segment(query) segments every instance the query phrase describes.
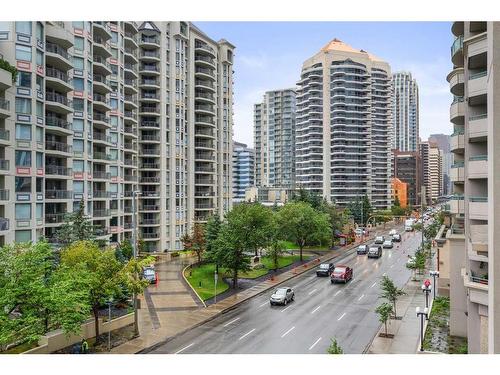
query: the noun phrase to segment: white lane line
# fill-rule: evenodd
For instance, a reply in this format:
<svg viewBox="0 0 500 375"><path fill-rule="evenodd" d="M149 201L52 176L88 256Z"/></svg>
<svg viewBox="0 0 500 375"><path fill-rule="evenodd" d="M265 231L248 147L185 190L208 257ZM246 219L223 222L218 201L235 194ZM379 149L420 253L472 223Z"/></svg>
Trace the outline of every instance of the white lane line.
<svg viewBox="0 0 500 375"><path fill-rule="evenodd" d="M268 302L266 302L258 306L259 308L264 306L265 305L270 303Z"/></svg>
<svg viewBox="0 0 500 375"><path fill-rule="evenodd" d="M394 266L394 264L389 267L391 268L395 267Z"/></svg>
<svg viewBox="0 0 500 375"><path fill-rule="evenodd" d="M344 313L336 320L340 321L346 314L347 313Z"/></svg>
<svg viewBox="0 0 500 375"><path fill-rule="evenodd" d="M322 338L320 336L309 348L309 350L312 350L316 345Z"/></svg>
<svg viewBox="0 0 500 375"><path fill-rule="evenodd" d="M358 299L359 302L365 295L363 295L365 294L361 295Z"/></svg>
<svg viewBox="0 0 500 375"><path fill-rule="evenodd" d="M312 314L313 314L322 306L320 305L316 307L311 313Z"/></svg>
<svg viewBox="0 0 500 375"><path fill-rule="evenodd" d="M225 324L223 327L226 327L235 322L239 320L240 319L239 317Z"/></svg>
<svg viewBox="0 0 500 375"><path fill-rule="evenodd" d="M173 354L178 354L194 345L194 342L192 343L176 352Z"/></svg>
<svg viewBox="0 0 500 375"><path fill-rule="evenodd" d="M317 291L317 289L316 289L312 290L312 291L307 294L310 295Z"/></svg>
<svg viewBox="0 0 500 375"><path fill-rule="evenodd" d="M295 326L292 327L288 330L282 335L281 336L282 339L284 337L293 330L295 329Z"/></svg>
<svg viewBox="0 0 500 375"><path fill-rule="evenodd" d="M293 306L291 305L289 305L289 306L281 310L281 312L283 312L290 308L291 307Z"/></svg>
<svg viewBox="0 0 500 375"><path fill-rule="evenodd" d="M378 284L376 282L372 284L371 287L372 288Z"/></svg>
<svg viewBox="0 0 500 375"><path fill-rule="evenodd" d="M256 330L255 328L245 334L238 339L241 340Z"/></svg>
<svg viewBox="0 0 500 375"><path fill-rule="evenodd" d="M338 291L333 295L336 296L340 293L341 293L341 290Z"/></svg>

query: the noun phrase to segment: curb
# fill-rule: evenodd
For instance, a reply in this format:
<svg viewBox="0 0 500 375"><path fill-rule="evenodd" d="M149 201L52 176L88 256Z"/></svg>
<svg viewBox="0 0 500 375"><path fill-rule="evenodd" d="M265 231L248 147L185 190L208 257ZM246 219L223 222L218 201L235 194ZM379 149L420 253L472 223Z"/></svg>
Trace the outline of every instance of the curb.
<svg viewBox="0 0 500 375"><path fill-rule="evenodd" d="M188 284L192 291L193 291L204 306L206 308L207 306L204 301L203 301L199 295L189 282L185 276L185 274L184 274L187 268L192 267L191 263L190 265L187 265L182 271L182 276L185 282Z"/></svg>

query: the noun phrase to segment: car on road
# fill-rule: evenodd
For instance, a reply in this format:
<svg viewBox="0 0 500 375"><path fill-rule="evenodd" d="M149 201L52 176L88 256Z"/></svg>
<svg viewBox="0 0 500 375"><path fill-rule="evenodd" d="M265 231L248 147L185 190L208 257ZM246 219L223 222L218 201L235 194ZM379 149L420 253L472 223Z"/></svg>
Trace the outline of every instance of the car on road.
<svg viewBox="0 0 500 375"><path fill-rule="evenodd" d="M392 237L392 241L395 242L401 242L402 239L400 234L394 234Z"/></svg>
<svg viewBox="0 0 500 375"><path fill-rule="evenodd" d="M287 305L288 302L293 301L294 301L294 292L292 288L288 287L281 287L276 289L270 298L270 304L271 306L276 305Z"/></svg>
<svg viewBox="0 0 500 375"><path fill-rule="evenodd" d="M317 268L316 273L317 276L330 276L330 275L334 268L334 264L332 263L323 263Z"/></svg>
<svg viewBox="0 0 500 375"><path fill-rule="evenodd" d="M373 246L373 245L369 248L368 253L368 258L380 258L382 255L382 247L380 246Z"/></svg>
<svg viewBox="0 0 500 375"><path fill-rule="evenodd" d="M384 240L385 240L384 236L377 236L375 239L375 244L383 244Z"/></svg>
<svg viewBox="0 0 500 375"><path fill-rule="evenodd" d="M394 236L393 235L397 234L397 233L396 229L392 229L389 233L390 236Z"/></svg>
<svg viewBox="0 0 500 375"><path fill-rule="evenodd" d="M148 267L144 267L143 270L143 277L144 279L149 281L151 284L155 284L157 281L157 274L154 267L150 266Z"/></svg>
<svg viewBox="0 0 500 375"><path fill-rule="evenodd" d="M368 245L359 245L357 249L357 253L358 255L367 254L368 250Z"/></svg>
<svg viewBox="0 0 500 375"><path fill-rule="evenodd" d="M388 239L384 241L382 246L384 247L382 248L393 248L393 244L392 239Z"/></svg>
<svg viewBox="0 0 500 375"><path fill-rule="evenodd" d="M336 266L330 277L331 277L331 283L342 282L347 283L347 281L351 280L353 276L353 270L352 268L348 266L340 265L341 266Z"/></svg>

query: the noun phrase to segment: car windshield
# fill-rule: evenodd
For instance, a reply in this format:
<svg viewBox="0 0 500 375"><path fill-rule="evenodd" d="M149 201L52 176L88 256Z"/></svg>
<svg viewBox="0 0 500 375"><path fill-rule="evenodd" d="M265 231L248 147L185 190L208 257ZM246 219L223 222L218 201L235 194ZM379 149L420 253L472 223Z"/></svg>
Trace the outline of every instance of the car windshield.
<svg viewBox="0 0 500 375"><path fill-rule="evenodd" d="M155 271L151 269L147 269L145 270L144 271L144 275L149 276L154 275Z"/></svg>
<svg viewBox="0 0 500 375"><path fill-rule="evenodd" d="M286 293L286 289L277 289L275 292L276 295L285 295Z"/></svg>
<svg viewBox="0 0 500 375"><path fill-rule="evenodd" d="M345 272L345 268L343 267L337 267L334 269L334 273L343 273Z"/></svg>
<svg viewBox="0 0 500 375"><path fill-rule="evenodd" d="M328 269L329 267L329 265L327 264L322 264L321 263L320 268L324 269Z"/></svg>
<svg viewBox="0 0 500 375"><path fill-rule="evenodd" d="M374 247L370 248L370 251L378 251L378 248L377 247Z"/></svg>

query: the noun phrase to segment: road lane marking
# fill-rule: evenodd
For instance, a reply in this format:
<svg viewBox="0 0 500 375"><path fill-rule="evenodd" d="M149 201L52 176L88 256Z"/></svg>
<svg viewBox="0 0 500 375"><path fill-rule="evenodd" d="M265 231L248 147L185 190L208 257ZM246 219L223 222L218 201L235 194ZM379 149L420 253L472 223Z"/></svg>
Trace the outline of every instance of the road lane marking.
<svg viewBox="0 0 500 375"><path fill-rule="evenodd" d="M372 284L371 288L372 288L377 285L377 282L376 282Z"/></svg>
<svg viewBox="0 0 500 375"><path fill-rule="evenodd" d="M316 345L322 338L320 337L309 347L309 351L313 349Z"/></svg>
<svg viewBox="0 0 500 375"><path fill-rule="evenodd" d="M289 306L281 310L281 312L283 312L290 308L291 307L293 306L291 305L289 305Z"/></svg>
<svg viewBox="0 0 500 375"><path fill-rule="evenodd" d="M245 334L238 339L241 340L256 330L255 328Z"/></svg>
<svg viewBox="0 0 500 375"><path fill-rule="evenodd" d="M358 298L358 301L360 301L365 295L364 294Z"/></svg>
<svg viewBox="0 0 500 375"><path fill-rule="evenodd" d="M259 306L259 308L264 306L265 305L270 303L268 302L266 302L262 304Z"/></svg>
<svg viewBox="0 0 500 375"><path fill-rule="evenodd" d="M316 307L311 313L312 314L313 314L322 306L320 305Z"/></svg>
<svg viewBox="0 0 500 375"><path fill-rule="evenodd" d="M176 352L173 354L178 354L194 345L194 342L192 343Z"/></svg>
<svg viewBox="0 0 500 375"><path fill-rule="evenodd" d="M307 294L310 295L317 291L317 289L316 289L312 290L312 291Z"/></svg>
<svg viewBox="0 0 500 375"><path fill-rule="evenodd" d="M389 267L392 268L394 267L394 264L393 264Z"/></svg>
<svg viewBox="0 0 500 375"><path fill-rule="evenodd" d="M344 313L336 320L340 321L346 314L347 313Z"/></svg>
<svg viewBox="0 0 500 375"><path fill-rule="evenodd" d="M223 327L226 327L235 322L239 320L240 319L239 317L225 324Z"/></svg>
<svg viewBox="0 0 500 375"><path fill-rule="evenodd" d="M336 296L340 293L341 293L341 290L338 291L333 295Z"/></svg>
<svg viewBox="0 0 500 375"><path fill-rule="evenodd" d="M295 326L292 327L281 336L282 339L284 337L293 330L295 329Z"/></svg>

